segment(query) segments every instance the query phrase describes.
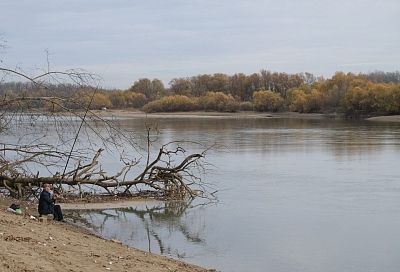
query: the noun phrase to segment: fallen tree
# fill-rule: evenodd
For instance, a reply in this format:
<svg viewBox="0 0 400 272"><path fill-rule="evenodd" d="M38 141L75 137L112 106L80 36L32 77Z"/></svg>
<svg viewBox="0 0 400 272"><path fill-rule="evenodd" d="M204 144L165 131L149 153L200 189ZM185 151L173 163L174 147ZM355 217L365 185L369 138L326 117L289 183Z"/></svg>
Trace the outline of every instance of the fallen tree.
<svg viewBox="0 0 400 272"><path fill-rule="evenodd" d="M3 79L16 76L21 77L43 91L44 96L34 97L24 92L0 92L2 96L0 103L0 190L15 197L31 198L36 197L42 184L52 184L65 194L82 196L90 194L127 195L132 196L143 195L169 199L182 199L199 197L209 197L207 186L200 177L204 171L203 160L207 149L203 147L201 152L191 154L186 151L187 142L174 141L160 146L153 157L152 153L155 143L152 127L146 126L146 145L141 146L135 133L121 126L117 120L103 118L95 111L89 110L97 91L97 79L94 75L81 71L72 70L63 72L50 71L50 69L37 76L29 76L19 71L0 67ZM87 97L56 97L51 95L54 82L58 84L74 84L87 90L85 93ZM121 165L112 175L107 172L101 159L105 152L113 155L118 154ZM37 103L42 103L43 107L37 107Z"/></svg>
<svg viewBox="0 0 400 272"><path fill-rule="evenodd" d="M41 157L55 157L60 158L60 152L55 152L29 151L21 147L15 148L1 148L0 152L4 152L8 153L13 152L27 154L22 158L11 162L7 161L1 155L0 180L2 183L0 186L9 191L10 195L21 197L30 197L35 195L38 187L43 184L66 185L73 187L77 186L81 197L86 191L81 187L84 185L90 185L104 189L104 191L98 191L99 194L105 192L112 195L149 195L169 199L176 199L193 198L197 196L204 196L205 191L201 185L201 179L195 176L192 171L193 167L201 167L200 159L204 157L204 153L195 153L184 157L178 165L174 166L171 165L171 154L186 153L183 149L179 147L174 150L167 149L168 144L161 147L156 158L148 165L143 169L139 175L132 179L126 178L131 169L139 163L135 161L127 163L121 168L119 172L109 176L105 171L101 170L98 159L104 149L99 149L93 158L91 162L83 165L78 164L75 168L63 174L57 173L50 176L41 176L39 172L35 175L24 174L23 171L18 171L18 168L22 169L24 164L40 163ZM138 186L144 186L140 190ZM146 186L151 190L145 190Z"/></svg>

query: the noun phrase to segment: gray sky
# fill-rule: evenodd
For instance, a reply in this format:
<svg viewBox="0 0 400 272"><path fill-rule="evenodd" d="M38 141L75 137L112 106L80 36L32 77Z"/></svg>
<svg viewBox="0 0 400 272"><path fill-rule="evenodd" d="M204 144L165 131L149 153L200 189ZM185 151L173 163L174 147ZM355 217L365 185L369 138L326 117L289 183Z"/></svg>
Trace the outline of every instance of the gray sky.
<svg viewBox="0 0 400 272"><path fill-rule="evenodd" d="M330 76L336 71L367 72L377 70L391 71L400 70L400 0L237 0L150 0L146 1L102 0L91 1L77 0L60 1L2 0L0 4L0 33L7 42L7 50L0 55L4 65L21 67L31 73L35 67L44 68L46 64L46 48L50 53L50 61L53 69L82 68L103 76L103 87L127 88L136 80L143 77L160 78L167 84L174 77L220 72L230 74L238 72L250 73L265 69L289 73L309 71L318 75Z"/></svg>

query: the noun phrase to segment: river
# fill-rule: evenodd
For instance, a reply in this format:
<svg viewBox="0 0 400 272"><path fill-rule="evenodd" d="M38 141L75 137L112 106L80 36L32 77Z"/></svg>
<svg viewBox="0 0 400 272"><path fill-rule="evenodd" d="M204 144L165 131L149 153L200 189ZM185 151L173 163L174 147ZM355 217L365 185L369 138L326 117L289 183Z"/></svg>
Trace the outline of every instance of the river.
<svg viewBox="0 0 400 272"><path fill-rule="evenodd" d="M179 203L147 203L130 208L89 211L81 211L80 216L97 232L105 237L119 240L128 245L152 252L159 253L191 263L225 272L258 271L282 272L359 271L400 271L400 124L320 119L255 118L251 119L185 118L151 119L159 125L159 143L177 139L196 141L217 146L206 157L211 165L203 178L217 188L218 203L202 205L200 200L185 204ZM121 120L124 125L137 131L143 131L143 119Z"/></svg>

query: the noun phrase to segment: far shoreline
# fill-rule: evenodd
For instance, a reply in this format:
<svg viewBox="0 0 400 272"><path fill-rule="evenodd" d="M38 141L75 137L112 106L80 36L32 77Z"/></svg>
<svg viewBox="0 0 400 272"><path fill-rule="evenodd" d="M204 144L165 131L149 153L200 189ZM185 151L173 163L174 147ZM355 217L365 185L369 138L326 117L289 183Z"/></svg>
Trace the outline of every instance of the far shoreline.
<svg viewBox="0 0 400 272"><path fill-rule="evenodd" d="M389 122L400 123L400 115L390 115L386 116L379 116L367 118L364 120L375 122Z"/></svg>
<svg viewBox="0 0 400 272"><path fill-rule="evenodd" d="M344 113L309 113L287 112L262 112L252 111L230 112L202 111L172 112L166 112L148 113L132 109L113 109L109 110L93 110L93 112L101 117L107 118L124 119L158 118L159 119L167 118L186 119L263 119L267 118L276 119L302 119L306 120L315 119L346 119ZM368 116L357 118L357 120L363 120L377 122L389 122L400 123L400 115L380 115L372 117Z"/></svg>
<svg viewBox="0 0 400 272"><path fill-rule="evenodd" d="M359 120L357 121L387 122L400 123L400 115L381 115L372 113L370 114L350 116L346 117L345 113L339 113L335 112L329 113L302 113L285 111L287 112L267 112L249 111L229 112L207 111L185 111L161 112L147 113L134 108L130 109L112 109L102 110L98 109L88 111L100 118L116 120L137 119L219 119L267 119L301 119L305 120L320 119ZM85 113L81 111L71 111L69 114L77 116ZM53 114L62 116L69 113L57 113L51 113ZM32 112L29 114L38 114Z"/></svg>
<svg viewBox="0 0 400 272"><path fill-rule="evenodd" d="M202 111L169 112L148 113L132 109L112 109L108 110L92 110L92 112L104 118L127 119L150 118L169 118L202 119L244 119L279 118L308 119L340 118L343 116L341 114L331 113L327 114L321 113L308 113L286 112L262 112L252 111L230 112Z"/></svg>

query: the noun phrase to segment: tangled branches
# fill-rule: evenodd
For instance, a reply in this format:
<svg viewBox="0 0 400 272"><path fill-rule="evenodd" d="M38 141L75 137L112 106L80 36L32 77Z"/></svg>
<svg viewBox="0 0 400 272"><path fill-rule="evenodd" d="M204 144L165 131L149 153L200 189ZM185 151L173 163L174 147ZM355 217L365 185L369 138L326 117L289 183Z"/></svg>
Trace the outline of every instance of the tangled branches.
<svg viewBox="0 0 400 272"><path fill-rule="evenodd" d="M189 154L180 142L174 141L161 146L152 161L150 131L147 127L147 147L142 147L134 133L121 125L118 120L108 119L90 109L98 88L92 87L97 77L85 72L72 70L64 72L47 71L37 76L29 76L19 71L0 67L3 78L12 75L21 77L43 91L44 96L31 96L25 91L7 93L0 90L0 153L0 189L14 196L29 198L34 197L42 183L53 184L66 194L101 194L148 195L168 199L178 199L193 198L197 196L206 197L207 186L200 177L204 171L202 164L206 149L199 153ZM60 97L52 96L52 88L66 82L85 89L86 99L83 95ZM107 174L112 171L106 170L109 159L101 159L110 155L119 156L120 165L114 174ZM30 107L31 103L36 103L35 107Z"/></svg>
<svg viewBox="0 0 400 272"><path fill-rule="evenodd" d="M40 147L12 148L7 147L0 149L0 151L8 153L12 152L21 154L21 158L10 162L5 160L4 155L0 156L0 188L7 189L12 195L29 197L36 191L32 188L38 188L42 184L47 183L61 186L65 191L68 185L70 189L76 186L80 189L76 191L82 195L85 191L81 187L91 185L92 192L99 193L105 192L112 195L120 194L139 195L149 195L165 199L180 199L193 198L197 196L203 196L204 188L200 178L194 174L194 169L198 170L202 168L200 161L204 156L204 153L191 154L185 157L176 165L171 164L172 154L180 154L185 156L186 152L180 145L173 150L166 149L170 144L162 146L156 158L148 165L142 169L136 177L130 178L131 174L135 167L139 165L139 161L126 162L124 166L116 173L112 175L108 175L103 169L99 162L99 158L104 150L99 148L92 160L85 164L78 163L75 168L63 174L58 172L51 176L32 175L25 171L28 164L35 164L45 166L55 166L51 160L65 158L67 154L51 150L40 149Z"/></svg>

